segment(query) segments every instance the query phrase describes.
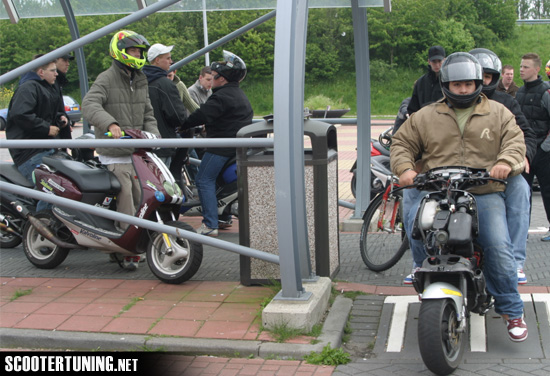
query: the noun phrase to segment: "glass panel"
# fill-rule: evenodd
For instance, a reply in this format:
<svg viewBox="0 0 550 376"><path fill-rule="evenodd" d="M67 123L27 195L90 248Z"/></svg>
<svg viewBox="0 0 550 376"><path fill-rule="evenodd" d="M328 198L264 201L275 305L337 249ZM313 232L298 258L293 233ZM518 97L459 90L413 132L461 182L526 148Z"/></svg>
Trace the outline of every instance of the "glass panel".
<svg viewBox="0 0 550 376"><path fill-rule="evenodd" d="M69 0L75 16L113 14L125 14L132 13L138 10L137 0ZM12 0L21 18L58 17L65 17L59 0ZM275 9L277 4L276 0L205 0L207 10L213 11L236 10L259 9ZM183 0L165 9L164 12L199 11L203 10L203 0ZM338 7L351 7L351 0L309 0L309 8ZM383 0L359 0L359 7L383 7ZM9 19L8 14L2 2L0 9L0 19ZM145 0L147 5L151 5L161 0Z"/></svg>

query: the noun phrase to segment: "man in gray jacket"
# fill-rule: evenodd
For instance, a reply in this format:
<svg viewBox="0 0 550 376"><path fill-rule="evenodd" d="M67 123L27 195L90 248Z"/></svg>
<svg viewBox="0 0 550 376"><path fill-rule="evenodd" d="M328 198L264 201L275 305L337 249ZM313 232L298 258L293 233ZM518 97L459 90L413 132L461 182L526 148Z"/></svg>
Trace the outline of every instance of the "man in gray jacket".
<svg viewBox="0 0 550 376"><path fill-rule="evenodd" d="M144 37L132 31L123 30L116 33L113 37L110 44L110 55L114 59L110 68L100 74L83 100L82 110L84 118L93 125L96 139L103 139L111 137L115 139L122 137L122 132L126 129L140 129L160 136L149 97L147 79L141 70L145 63L145 51L150 45ZM141 188L132 163L131 156L134 148L97 148L100 162L113 172L121 184L122 189L117 198L117 211L125 214L134 215L141 200ZM122 230L128 229L128 223L117 223ZM110 131L110 136L106 135Z"/></svg>

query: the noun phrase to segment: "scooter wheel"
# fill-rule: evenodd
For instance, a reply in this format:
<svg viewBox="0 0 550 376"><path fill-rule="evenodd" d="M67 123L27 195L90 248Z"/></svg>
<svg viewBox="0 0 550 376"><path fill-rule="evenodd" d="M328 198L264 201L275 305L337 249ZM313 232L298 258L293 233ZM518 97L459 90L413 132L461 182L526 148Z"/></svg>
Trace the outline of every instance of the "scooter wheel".
<svg viewBox="0 0 550 376"><path fill-rule="evenodd" d="M466 340L468 338L467 329L462 332L457 331L460 324L457 319L457 309L451 299L426 299L422 301L418 319L418 327L419 349L423 360L428 369L438 375L447 375L453 372L461 362L464 352Z"/></svg>
<svg viewBox="0 0 550 376"><path fill-rule="evenodd" d="M23 246L25 254L28 260L35 266L42 269L51 269L56 267L62 263L66 258L70 250L71 249L59 247L41 235L31 223L27 222L25 225L23 232ZM52 227L57 221L50 211L42 211L34 216L39 219L43 224L51 229Z"/></svg>
<svg viewBox="0 0 550 376"><path fill-rule="evenodd" d="M155 232L151 235L149 243L147 247L147 261L150 269L156 277L165 283L174 284L180 284L188 280L194 276L198 270L202 262L203 254L202 244L194 242L184 238L178 238L168 234L172 249L168 251L162 233ZM194 232L194 229L189 225L185 223L177 221L167 222L166 225L176 227L188 231Z"/></svg>
<svg viewBox="0 0 550 376"><path fill-rule="evenodd" d="M4 249L7 248L13 248L18 246L22 241L21 237L15 234L8 231L0 230L0 248ZM1 207L0 212L11 224L16 220L11 214L6 211ZM18 222L22 222L22 220L18 220ZM20 223L17 224L20 225Z"/></svg>

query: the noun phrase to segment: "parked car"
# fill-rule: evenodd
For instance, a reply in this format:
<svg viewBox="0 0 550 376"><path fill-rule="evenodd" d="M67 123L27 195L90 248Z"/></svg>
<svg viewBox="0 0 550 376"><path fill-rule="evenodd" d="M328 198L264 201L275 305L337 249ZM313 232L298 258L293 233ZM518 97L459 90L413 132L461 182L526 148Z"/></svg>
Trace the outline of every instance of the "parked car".
<svg viewBox="0 0 550 376"><path fill-rule="evenodd" d="M80 121L82 117L81 110L79 103L71 97L69 96L64 95L63 97L65 110L68 116L72 126L74 126L75 123Z"/></svg>
<svg viewBox="0 0 550 376"><path fill-rule="evenodd" d="M5 130L7 122L7 117L8 109L6 108L4 109L0 109L0 131L1 131Z"/></svg>

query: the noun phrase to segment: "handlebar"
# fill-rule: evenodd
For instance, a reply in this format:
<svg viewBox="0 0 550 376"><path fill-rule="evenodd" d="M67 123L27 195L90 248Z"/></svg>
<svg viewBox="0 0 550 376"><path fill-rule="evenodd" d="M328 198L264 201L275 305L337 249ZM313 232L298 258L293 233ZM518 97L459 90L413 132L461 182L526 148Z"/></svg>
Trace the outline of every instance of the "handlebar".
<svg viewBox="0 0 550 376"><path fill-rule="evenodd" d="M434 188L438 190L445 189L457 189L462 190L476 186L484 185L492 181L507 184L506 180L491 177L489 171L482 169L452 166L450 167L441 167L430 170L425 173L417 175L414 180L414 184L408 187L414 187L420 190L432 189Z"/></svg>

